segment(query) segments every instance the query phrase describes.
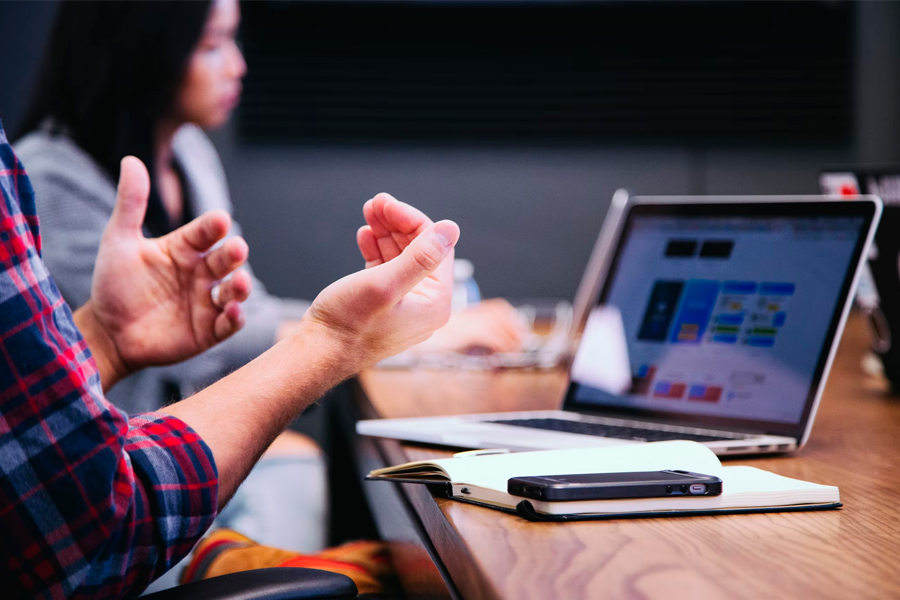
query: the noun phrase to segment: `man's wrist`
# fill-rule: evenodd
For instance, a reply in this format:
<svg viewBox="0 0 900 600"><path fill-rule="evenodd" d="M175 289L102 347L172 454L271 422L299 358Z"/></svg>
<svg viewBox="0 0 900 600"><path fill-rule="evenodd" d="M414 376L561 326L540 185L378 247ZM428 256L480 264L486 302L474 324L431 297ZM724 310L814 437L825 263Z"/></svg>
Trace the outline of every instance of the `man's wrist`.
<svg viewBox="0 0 900 600"><path fill-rule="evenodd" d="M129 370L122 359L114 342L108 331L97 318L93 308L92 299L74 312L75 323L85 340L97 365L98 370L104 390L108 390L120 380L129 374Z"/></svg>
<svg viewBox="0 0 900 600"><path fill-rule="evenodd" d="M314 319L303 318L284 340L288 343L299 343L314 351L316 364L321 369L331 373L333 378L337 378L336 383L352 377L368 365L365 359L359 340L355 340L343 332L336 331L332 328Z"/></svg>

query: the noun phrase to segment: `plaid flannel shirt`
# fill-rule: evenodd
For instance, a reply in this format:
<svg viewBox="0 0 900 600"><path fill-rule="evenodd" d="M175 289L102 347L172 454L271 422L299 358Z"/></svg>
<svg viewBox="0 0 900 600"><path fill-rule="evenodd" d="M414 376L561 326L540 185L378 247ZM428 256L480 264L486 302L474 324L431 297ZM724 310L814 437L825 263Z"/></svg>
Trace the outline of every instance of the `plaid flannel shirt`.
<svg viewBox="0 0 900 600"><path fill-rule="evenodd" d="M210 449L184 422L157 412L128 418L104 399L96 363L73 321L73 315L44 267L32 186L0 127L0 596L4 598L115 598L136 594L188 553L212 522L217 510L217 472Z"/></svg>

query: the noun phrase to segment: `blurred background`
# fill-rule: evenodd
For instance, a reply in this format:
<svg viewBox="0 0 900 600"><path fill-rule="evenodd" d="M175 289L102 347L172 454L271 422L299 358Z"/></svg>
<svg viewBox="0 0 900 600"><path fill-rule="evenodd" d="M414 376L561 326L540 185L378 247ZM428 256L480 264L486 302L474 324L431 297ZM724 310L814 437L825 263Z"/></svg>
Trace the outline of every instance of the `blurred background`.
<svg viewBox="0 0 900 600"><path fill-rule="evenodd" d="M386 190L437 218L453 218L463 227L458 256L472 260L484 296L572 298L614 190L619 186L640 194L749 194L818 193L817 173L825 166L900 162L900 2L685 2L413 1L244 1L242 42L249 68L242 104L228 126L211 134L227 170L237 220L243 225L256 273L277 295L310 298L331 281L362 266L354 242L364 200ZM0 116L8 133L17 129L57 6L55 2L0 2Z"/></svg>

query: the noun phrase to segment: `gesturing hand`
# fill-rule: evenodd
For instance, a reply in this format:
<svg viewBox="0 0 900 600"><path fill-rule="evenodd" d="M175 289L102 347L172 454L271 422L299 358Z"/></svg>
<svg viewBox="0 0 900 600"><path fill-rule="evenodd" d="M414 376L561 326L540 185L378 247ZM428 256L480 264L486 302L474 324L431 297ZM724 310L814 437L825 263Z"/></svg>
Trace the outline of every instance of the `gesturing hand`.
<svg viewBox="0 0 900 600"><path fill-rule="evenodd" d="M337 339L347 360L348 375L429 338L434 331L447 323L450 313L453 279L453 249L459 237L459 227L451 221L442 221L435 224L420 211L385 194L380 194L364 205L364 215L368 224L359 230L357 240L367 268L335 282L320 293L304 317L304 321L324 326L333 338Z"/></svg>
<svg viewBox="0 0 900 600"><path fill-rule="evenodd" d="M234 271L247 259L248 247L242 238L233 238L214 250L209 250L228 233L231 218L222 211L209 212L164 237L149 240L143 236L142 227L150 190L149 176L141 160L127 156L122 162L116 204L110 221L102 237L93 275L91 299L76 314L76 322L83 332L99 365L104 387L109 387L118 379L141 367L182 361L201 352L232 335L242 327L244 318L240 304L250 293L250 276L244 271ZM212 302L211 289L219 284L218 302ZM223 283L218 282L233 272L232 277Z"/></svg>

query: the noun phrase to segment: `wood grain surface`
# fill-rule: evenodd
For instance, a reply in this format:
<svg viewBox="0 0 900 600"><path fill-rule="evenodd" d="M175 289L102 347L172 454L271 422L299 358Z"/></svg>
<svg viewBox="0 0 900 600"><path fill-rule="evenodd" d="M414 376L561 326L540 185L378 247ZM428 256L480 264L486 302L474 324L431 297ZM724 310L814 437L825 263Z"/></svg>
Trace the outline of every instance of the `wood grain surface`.
<svg viewBox="0 0 900 600"><path fill-rule="evenodd" d="M844 509L836 511L680 518L633 519L575 523L534 523L501 512L431 496L425 487L406 484L403 488L459 594L466 599L736 598L758 600L765 598L900 598L900 399L887 393L886 382L863 375L860 365L866 346L860 318L853 316L835 362L809 443L797 453L778 457L730 460L726 464L748 464L791 477L839 486ZM371 371L361 375L361 384L378 415L393 417L556 408L567 382L563 372L521 372ZM384 440L378 441L390 463L447 455L447 451Z"/></svg>

